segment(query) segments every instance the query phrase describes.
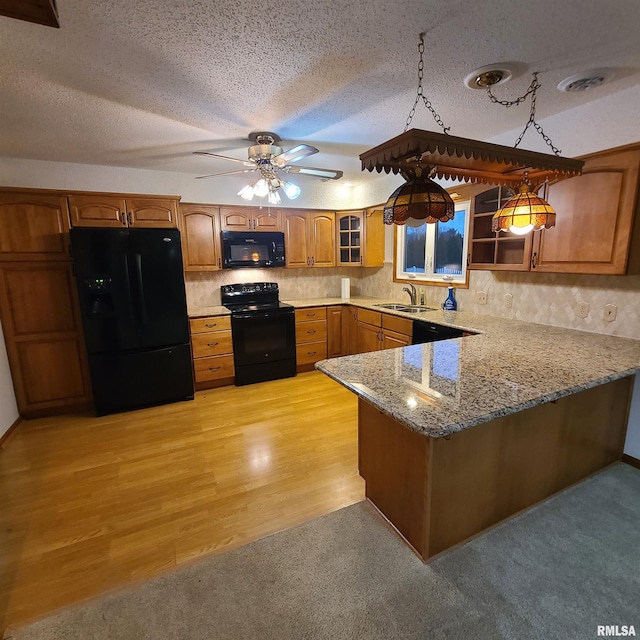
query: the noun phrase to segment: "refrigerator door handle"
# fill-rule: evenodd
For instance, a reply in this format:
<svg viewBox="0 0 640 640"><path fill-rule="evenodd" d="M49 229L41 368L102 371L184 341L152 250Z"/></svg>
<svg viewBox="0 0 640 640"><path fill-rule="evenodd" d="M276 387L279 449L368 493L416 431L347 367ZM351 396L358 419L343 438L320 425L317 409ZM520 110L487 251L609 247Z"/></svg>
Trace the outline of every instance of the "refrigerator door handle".
<svg viewBox="0 0 640 640"><path fill-rule="evenodd" d="M137 253L135 255L135 275L139 294L138 299L138 308L140 321L143 325L147 324L147 317L145 299L143 278L142 269L142 258L141 254Z"/></svg>
<svg viewBox="0 0 640 640"><path fill-rule="evenodd" d="M129 276L129 260L127 255L124 256L125 270L127 276L124 280L125 286L128 305L129 316L131 324L135 326L136 320L134 314L133 301Z"/></svg>

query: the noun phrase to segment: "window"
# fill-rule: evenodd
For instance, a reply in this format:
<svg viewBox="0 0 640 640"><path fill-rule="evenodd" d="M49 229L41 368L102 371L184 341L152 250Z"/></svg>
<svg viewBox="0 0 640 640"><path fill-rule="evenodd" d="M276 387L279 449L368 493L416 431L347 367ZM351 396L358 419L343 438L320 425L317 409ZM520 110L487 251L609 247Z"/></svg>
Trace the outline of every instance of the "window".
<svg viewBox="0 0 640 640"><path fill-rule="evenodd" d="M430 282L466 284L467 273L466 260L469 230L469 202L456 203L454 219L445 223L428 224L424 223L418 226L403 225L396 228L396 237L397 245L395 271L397 279Z"/></svg>

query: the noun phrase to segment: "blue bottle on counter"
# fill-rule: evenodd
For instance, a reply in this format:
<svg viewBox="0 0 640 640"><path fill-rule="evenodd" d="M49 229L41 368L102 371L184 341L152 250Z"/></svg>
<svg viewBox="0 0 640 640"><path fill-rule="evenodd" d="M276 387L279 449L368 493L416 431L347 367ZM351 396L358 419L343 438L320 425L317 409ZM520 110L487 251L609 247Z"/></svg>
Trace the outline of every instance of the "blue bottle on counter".
<svg viewBox="0 0 640 640"><path fill-rule="evenodd" d="M443 310L451 310L455 311L457 308L457 304L456 300L454 296L454 289L451 285L448 289L448 295L443 305Z"/></svg>

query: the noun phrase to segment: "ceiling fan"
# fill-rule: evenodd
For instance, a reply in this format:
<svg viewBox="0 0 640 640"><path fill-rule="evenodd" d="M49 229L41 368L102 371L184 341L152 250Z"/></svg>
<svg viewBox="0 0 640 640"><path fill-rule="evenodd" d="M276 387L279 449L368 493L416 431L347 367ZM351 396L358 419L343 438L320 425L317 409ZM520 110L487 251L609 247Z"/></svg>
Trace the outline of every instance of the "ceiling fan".
<svg viewBox="0 0 640 640"><path fill-rule="evenodd" d="M295 199L300 195L301 189L296 185L281 178L279 174L294 174L307 175L324 180L336 180L343 176L342 171L294 165L290 164L311 155L318 153L318 149L310 145L300 144L286 151L276 144L281 141L278 135L270 132L254 132L249 135L249 140L256 143L248 148L248 160L242 160L209 152L193 152L196 154L230 161L242 164L246 168L227 172L198 176L198 179L229 175L249 173L257 171L260 177L255 183L247 185L237 194L247 200L251 200L254 195L261 197L267 196L270 204L278 204L282 201L278 192L281 188L289 199Z"/></svg>

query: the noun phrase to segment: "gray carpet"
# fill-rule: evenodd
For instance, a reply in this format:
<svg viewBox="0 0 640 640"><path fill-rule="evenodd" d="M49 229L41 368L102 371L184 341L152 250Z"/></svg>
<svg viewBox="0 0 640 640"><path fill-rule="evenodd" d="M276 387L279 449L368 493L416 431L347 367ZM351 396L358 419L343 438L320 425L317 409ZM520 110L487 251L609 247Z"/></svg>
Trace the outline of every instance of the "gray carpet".
<svg viewBox="0 0 640 640"><path fill-rule="evenodd" d="M619 464L424 566L387 526L369 504L363 502L133 588L66 611L11 633L14 640L103 640L174 639L187 640L422 639L581 639L597 637L597 625L633 625L640 635L640 470Z"/></svg>

